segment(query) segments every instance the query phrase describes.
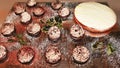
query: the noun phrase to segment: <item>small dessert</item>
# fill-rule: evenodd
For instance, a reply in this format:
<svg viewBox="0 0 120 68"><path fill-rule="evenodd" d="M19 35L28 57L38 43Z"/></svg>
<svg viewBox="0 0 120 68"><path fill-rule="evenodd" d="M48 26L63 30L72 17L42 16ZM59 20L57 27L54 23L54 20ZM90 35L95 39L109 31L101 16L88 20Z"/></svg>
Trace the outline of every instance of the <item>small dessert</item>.
<svg viewBox="0 0 120 68"><path fill-rule="evenodd" d="M53 2L52 1L51 6L54 10L57 10L61 8L62 7L62 3L58 2Z"/></svg>
<svg viewBox="0 0 120 68"><path fill-rule="evenodd" d="M61 59L61 53L59 49L58 48L58 47L53 46L49 46L46 50L45 54L46 60L47 62L53 64L58 63Z"/></svg>
<svg viewBox="0 0 120 68"><path fill-rule="evenodd" d="M7 56L7 51L6 47L5 47L2 45L0 45L0 61L3 61Z"/></svg>
<svg viewBox="0 0 120 68"><path fill-rule="evenodd" d="M36 7L35 7L33 11L33 15L38 17L41 16L45 13L45 9L44 11L43 7L38 6Z"/></svg>
<svg viewBox="0 0 120 68"><path fill-rule="evenodd" d="M82 46L77 46L77 47L73 49L73 55L72 55L75 62L79 63L83 63L87 62L90 56L90 52L89 51L86 47Z"/></svg>
<svg viewBox="0 0 120 68"><path fill-rule="evenodd" d="M32 23L28 25L27 28L27 33L32 36L38 36L40 34L41 30L40 24L36 23Z"/></svg>
<svg viewBox="0 0 120 68"><path fill-rule="evenodd" d="M68 17L70 14L70 10L68 8L64 7L65 8L61 8L58 12L58 15L63 18Z"/></svg>
<svg viewBox="0 0 120 68"><path fill-rule="evenodd" d="M33 49L29 47L25 47L23 48L22 48L18 51L17 56L19 62L23 64L25 64L29 63L34 59L35 55L35 53Z"/></svg>
<svg viewBox="0 0 120 68"><path fill-rule="evenodd" d="M1 30L1 34L3 34L5 36L9 36L13 35L13 34L15 31L15 26L13 24L9 23L5 23L5 25L4 23Z"/></svg>
<svg viewBox="0 0 120 68"><path fill-rule="evenodd" d="M23 4L22 3L18 3L14 5L13 9L16 15L20 15L21 13L25 12L25 8Z"/></svg>
<svg viewBox="0 0 120 68"><path fill-rule="evenodd" d="M31 23L31 19L32 19L30 14L27 12L23 12L21 15L21 19L20 20L23 24L27 24Z"/></svg>
<svg viewBox="0 0 120 68"><path fill-rule="evenodd" d="M59 28L57 26L53 26L49 28L48 33L48 38L53 41L57 41L60 37L61 36L61 32Z"/></svg>
<svg viewBox="0 0 120 68"><path fill-rule="evenodd" d="M84 35L84 31L82 27L76 24L74 24L70 29L70 34L72 38L72 39L77 40L81 39Z"/></svg>
<svg viewBox="0 0 120 68"><path fill-rule="evenodd" d="M34 0L28 0L27 5L29 7L33 7L38 3Z"/></svg>
<svg viewBox="0 0 120 68"><path fill-rule="evenodd" d="M112 9L105 5L100 3L94 2L83 2L85 3L81 3L76 6L74 13L76 23L79 23L77 24L82 25L82 27L86 30L90 32L97 33L97 34L100 33L105 32L111 30L111 28L113 28L117 21L117 18L115 13Z"/></svg>

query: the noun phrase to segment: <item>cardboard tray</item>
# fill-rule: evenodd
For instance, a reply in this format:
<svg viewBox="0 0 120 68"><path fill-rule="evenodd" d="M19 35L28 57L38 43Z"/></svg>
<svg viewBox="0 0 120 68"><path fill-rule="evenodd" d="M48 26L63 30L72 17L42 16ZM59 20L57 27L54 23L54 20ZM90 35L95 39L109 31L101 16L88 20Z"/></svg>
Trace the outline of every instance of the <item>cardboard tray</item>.
<svg viewBox="0 0 120 68"><path fill-rule="evenodd" d="M71 14L68 18L67 20L63 21L63 28L61 29L62 33L61 39L56 43L52 42L48 39L48 37L46 33L42 32L40 36L36 38L30 36L25 33L27 32L22 32L24 36L25 37L30 41L27 46L29 46L33 48L35 50L36 54L35 58L32 62L31 64L22 64L18 62L16 54L21 47L25 47L17 42L9 43L11 42L2 42L2 41L0 38L0 44L4 44L7 47L8 51L8 56L6 60L2 62L0 62L0 67L5 68L117 68L117 67L119 68L120 66L120 32L119 30L114 32L114 31L110 33L110 34L100 38L95 38L87 36L86 36L81 40L77 41L73 41L70 36L69 33L69 29L72 24L74 24L73 17L73 13L74 7L78 4L82 2L63 2L65 7L66 7L70 8L71 12ZM46 62L45 59L44 55L45 49L47 46L52 45L50 44L57 46L60 50L62 54L62 58L60 62L56 64L52 65ZM77 46L82 46L80 45L87 47L89 49L90 53L90 59L84 64L78 64L73 62L72 53L73 48L75 48ZM20 26L22 26L20 22L20 17L15 15L12 10L11 10L5 21L6 22L11 22L15 23L18 27L16 28L20 29L19 25ZM92 46L97 42L103 42L105 47L102 51L103 52L93 51ZM113 47L117 50L110 55L107 55L106 51L108 49L106 48L109 43L113 45ZM39 5L44 6L49 9L50 8L50 2L39 2ZM39 19L41 18L32 17L34 18L33 21L39 22ZM26 10L32 14L30 9L28 9ZM23 5L25 5L24 1L23 3L22 1ZM106 5L106 2L102 2L100 3L105 3ZM51 8L50 10L53 12L54 12ZM67 24L68 24L68 26L64 26ZM69 25L68 23L69 21ZM0 37L1 38L1 34ZM49 17L48 18L49 20Z"/></svg>

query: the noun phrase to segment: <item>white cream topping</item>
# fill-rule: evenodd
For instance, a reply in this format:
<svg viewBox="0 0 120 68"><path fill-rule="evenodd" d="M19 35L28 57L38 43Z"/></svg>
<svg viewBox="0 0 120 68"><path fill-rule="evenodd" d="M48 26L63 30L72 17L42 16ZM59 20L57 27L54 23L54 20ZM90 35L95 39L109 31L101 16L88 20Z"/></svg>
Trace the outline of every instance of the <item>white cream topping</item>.
<svg viewBox="0 0 120 68"><path fill-rule="evenodd" d="M82 36L83 36L84 32L84 30L82 29L83 28L78 25L73 25L70 30L70 34L75 37L78 38Z"/></svg>
<svg viewBox="0 0 120 68"><path fill-rule="evenodd" d="M6 55L6 48L5 47L0 45L0 58L7 56Z"/></svg>
<svg viewBox="0 0 120 68"><path fill-rule="evenodd" d="M53 39L59 38L61 33L59 28L55 26L54 26L50 28L48 32L49 37Z"/></svg>
<svg viewBox="0 0 120 68"><path fill-rule="evenodd" d="M88 59L90 54L88 49L86 47L82 46L77 46L73 51L73 55L74 59L80 62L86 62Z"/></svg>
<svg viewBox="0 0 120 68"><path fill-rule="evenodd" d="M36 4L36 1L34 0L29 0L28 3L29 6L32 6Z"/></svg>
<svg viewBox="0 0 120 68"><path fill-rule="evenodd" d="M69 15L70 12L68 8L62 8L60 12L60 15L64 17L65 16Z"/></svg>
<svg viewBox="0 0 120 68"><path fill-rule="evenodd" d="M5 25L2 29L2 33L6 35L9 34L14 31L14 25Z"/></svg>
<svg viewBox="0 0 120 68"><path fill-rule="evenodd" d="M29 33L35 34L35 33L39 32L41 28L39 24L38 23L34 23L33 25L33 23L29 25L27 29L29 32ZM29 31L29 30L30 30L31 31Z"/></svg>
<svg viewBox="0 0 120 68"><path fill-rule="evenodd" d="M23 12L21 15L21 21L25 23L26 22L30 21L31 17L31 15L27 12Z"/></svg>
<svg viewBox="0 0 120 68"><path fill-rule="evenodd" d="M60 58L61 54L57 47L51 47L50 49L49 47L46 53L46 57L49 61L50 62L58 61L61 57ZM55 51L56 50L58 51Z"/></svg>
<svg viewBox="0 0 120 68"><path fill-rule="evenodd" d="M31 61L34 56L34 53L33 55L32 50L24 51L26 50L21 50L20 54L18 56L18 60L23 63L25 62L25 63L30 61L30 59Z"/></svg>

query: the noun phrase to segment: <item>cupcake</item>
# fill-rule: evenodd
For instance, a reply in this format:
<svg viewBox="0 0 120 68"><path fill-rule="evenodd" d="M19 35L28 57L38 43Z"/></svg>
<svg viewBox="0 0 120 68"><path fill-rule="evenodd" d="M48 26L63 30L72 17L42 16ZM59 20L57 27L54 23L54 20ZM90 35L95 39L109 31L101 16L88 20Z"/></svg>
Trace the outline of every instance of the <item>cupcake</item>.
<svg viewBox="0 0 120 68"><path fill-rule="evenodd" d="M38 17L42 16L45 12L44 8L42 7L38 6L34 8L33 13L34 16Z"/></svg>
<svg viewBox="0 0 120 68"><path fill-rule="evenodd" d="M73 53L72 56L75 62L78 63L83 63L87 62L90 57L90 53L88 49L86 47L82 46L77 46L77 47L73 49Z"/></svg>
<svg viewBox="0 0 120 68"><path fill-rule="evenodd" d="M21 20L20 18L21 23L26 24L32 23L31 22L32 18L30 14L27 12L23 12L21 15Z"/></svg>
<svg viewBox="0 0 120 68"><path fill-rule="evenodd" d="M27 3L28 8L29 7L33 7L36 6L37 2L34 0L28 0Z"/></svg>
<svg viewBox="0 0 120 68"><path fill-rule="evenodd" d="M84 31L82 27L78 25L74 24L70 29L70 34L72 39L76 40L80 40L84 35Z"/></svg>
<svg viewBox="0 0 120 68"><path fill-rule="evenodd" d="M53 2L52 1L51 6L54 10L57 10L61 8L63 4L59 2Z"/></svg>
<svg viewBox="0 0 120 68"><path fill-rule="evenodd" d="M4 23L1 29L1 34L3 34L5 36L9 36L13 35L13 34L15 31L15 26L13 24L9 23L5 23L5 25Z"/></svg>
<svg viewBox="0 0 120 68"><path fill-rule="evenodd" d="M17 58L20 63L25 64L29 63L34 59L35 55L35 54L34 50L30 47L24 47L20 49L17 54Z"/></svg>
<svg viewBox="0 0 120 68"><path fill-rule="evenodd" d="M5 46L1 45L0 46L0 61L3 61L7 56L7 50Z"/></svg>
<svg viewBox="0 0 120 68"><path fill-rule="evenodd" d="M58 12L58 15L63 18L68 17L70 15L70 11L69 8L63 7L65 8L61 8Z"/></svg>
<svg viewBox="0 0 120 68"><path fill-rule="evenodd" d="M18 3L14 5L13 9L16 15L20 15L21 13L25 12L25 8L23 4L22 3Z"/></svg>
<svg viewBox="0 0 120 68"><path fill-rule="evenodd" d="M116 24L117 22L117 17L114 11L109 7L107 5L96 2L84 2L79 4L75 7L74 12L74 19L76 23L82 26L85 31L86 29L86 33L85 34L92 37L101 37L106 35L110 33Z"/></svg>
<svg viewBox="0 0 120 68"><path fill-rule="evenodd" d="M48 38L53 41L57 41L61 36L61 32L59 28L57 26L53 26L49 28L48 33Z"/></svg>
<svg viewBox="0 0 120 68"><path fill-rule="evenodd" d="M55 64L59 62L61 59L61 53L59 49L57 49L59 48L54 46L50 46L48 47L47 48L45 54L46 61L51 64Z"/></svg>
<svg viewBox="0 0 120 68"><path fill-rule="evenodd" d="M27 28L27 33L32 36L38 36L40 34L41 30L40 24L36 23L32 23L28 25Z"/></svg>

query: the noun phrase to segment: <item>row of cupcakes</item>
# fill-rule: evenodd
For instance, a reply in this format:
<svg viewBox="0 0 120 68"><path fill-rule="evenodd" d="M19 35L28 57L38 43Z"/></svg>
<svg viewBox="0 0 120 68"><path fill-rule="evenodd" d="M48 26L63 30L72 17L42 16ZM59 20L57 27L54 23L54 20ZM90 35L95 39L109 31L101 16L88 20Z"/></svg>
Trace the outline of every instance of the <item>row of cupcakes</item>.
<svg viewBox="0 0 120 68"><path fill-rule="evenodd" d="M68 17L70 15L70 11L69 8L62 6L64 5L60 2L53 2L51 3L51 7L55 12L57 10L58 11L58 15L63 18ZM48 10L43 7L39 5L37 5L37 2L33 0L29 0L26 4L27 4L27 6L32 8L33 10L33 15L37 17L39 17L43 15L45 15L43 14L47 11L50 11ZM20 14L24 15L23 12L26 12L26 6L22 3L18 2L20 3L16 3L13 7L13 11L14 11L16 15L22 15Z"/></svg>
<svg viewBox="0 0 120 68"><path fill-rule="evenodd" d="M84 32L83 28L76 24L74 24L70 29L70 35L72 39L76 40L80 40L84 35L85 31ZM42 27L41 29L41 27L39 23L33 23L29 24L26 28L26 31L28 35L35 37L40 35ZM16 31L17 26L16 28L15 25L10 23L7 23L3 24L3 25L1 29L1 34L5 36L9 36L13 35ZM48 38L53 41L57 41L61 36L62 32L61 34L61 29L56 26L53 26L49 28L48 33Z"/></svg>
<svg viewBox="0 0 120 68"><path fill-rule="evenodd" d="M18 50L16 55L17 57L18 62L23 63L21 64L25 64L32 63L36 57L35 58L36 53L34 52L36 52L32 47L26 46L24 47L23 47ZM62 58L62 54L58 47L56 46L51 45L51 46L46 47L44 55L45 59L47 63L54 64L59 63ZM82 64L88 61L90 57L90 53L88 49L84 46L77 46L73 49L71 57L72 56L73 57L73 61L76 63L81 63L79 64L83 63ZM4 61L8 56L8 52L9 53L7 49L4 45L1 44L0 47L0 62Z"/></svg>

